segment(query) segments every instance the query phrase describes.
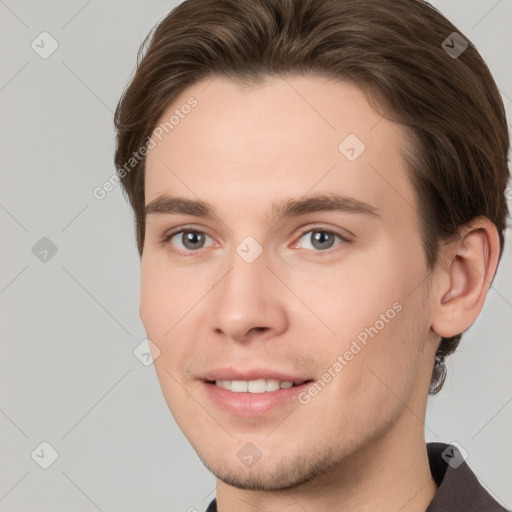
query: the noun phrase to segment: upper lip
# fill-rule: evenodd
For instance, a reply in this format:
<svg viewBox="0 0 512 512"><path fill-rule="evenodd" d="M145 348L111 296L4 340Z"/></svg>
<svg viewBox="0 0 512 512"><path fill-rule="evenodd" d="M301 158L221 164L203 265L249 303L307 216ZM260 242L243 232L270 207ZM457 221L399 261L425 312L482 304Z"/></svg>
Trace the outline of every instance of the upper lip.
<svg viewBox="0 0 512 512"><path fill-rule="evenodd" d="M219 368L205 373L202 378L206 381L225 380L231 381L236 380L251 381L259 379L274 379L281 382L290 381L295 384L299 384L311 379L294 374L289 374L279 371L266 368L239 369L227 368Z"/></svg>

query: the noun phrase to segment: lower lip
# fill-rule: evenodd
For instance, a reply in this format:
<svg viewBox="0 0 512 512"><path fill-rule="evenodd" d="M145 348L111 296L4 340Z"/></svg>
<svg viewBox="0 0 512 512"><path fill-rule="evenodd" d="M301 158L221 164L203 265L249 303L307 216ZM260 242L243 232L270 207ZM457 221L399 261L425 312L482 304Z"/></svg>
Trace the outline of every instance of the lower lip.
<svg viewBox="0 0 512 512"><path fill-rule="evenodd" d="M276 391L260 393L238 392L233 392L217 386L211 382L202 381L206 392L211 400L222 409L234 415L251 417L264 415L276 408L294 400L300 392L305 390L311 383L310 381L304 383L290 388L280 389Z"/></svg>

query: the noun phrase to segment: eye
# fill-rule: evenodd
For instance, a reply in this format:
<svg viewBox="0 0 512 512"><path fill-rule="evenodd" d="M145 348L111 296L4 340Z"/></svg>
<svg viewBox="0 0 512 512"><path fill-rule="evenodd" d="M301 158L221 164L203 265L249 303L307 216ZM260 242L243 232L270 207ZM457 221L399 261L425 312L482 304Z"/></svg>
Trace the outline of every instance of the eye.
<svg viewBox="0 0 512 512"><path fill-rule="evenodd" d="M174 251L180 254L190 252L194 252L205 247L206 240L214 241L210 237L203 232L189 229L190 230L183 230L174 233L166 237L165 242L170 243Z"/></svg>
<svg viewBox="0 0 512 512"><path fill-rule="evenodd" d="M208 247L219 245L212 238L202 231L191 229L182 229L182 230L172 233L164 237L163 241L164 245L170 246L170 250L179 255L190 255ZM316 228L303 232L300 238L292 247L295 248L300 247L318 252L324 252L344 242L349 243L349 239L338 233L328 230L320 228ZM208 240L211 242L207 245Z"/></svg>
<svg viewBox="0 0 512 512"><path fill-rule="evenodd" d="M298 242L302 247L308 249L308 250L323 251L327 250L334 246L337 238L341 242L349 242L348 239L337 233L327 230L318 228L310 230L302 234ZM297 244L294 245L296 248Z"/></svg>

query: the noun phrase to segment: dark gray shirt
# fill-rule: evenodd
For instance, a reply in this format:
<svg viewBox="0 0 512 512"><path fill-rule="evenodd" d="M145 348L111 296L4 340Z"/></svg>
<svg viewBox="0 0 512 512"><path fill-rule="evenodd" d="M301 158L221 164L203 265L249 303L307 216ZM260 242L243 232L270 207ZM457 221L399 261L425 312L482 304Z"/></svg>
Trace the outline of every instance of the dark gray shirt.
<svg viewBox="0 0 512 512"><path fill-rule="evenodd" d="M480 483L474 473L462 458L460 451L454 446L443 443L427 443L427 450L430 468L433 478L438 487L436 494L425 512L512 512L501 506ZM210 504L205 512L218 512L215 498Z"/></svg>

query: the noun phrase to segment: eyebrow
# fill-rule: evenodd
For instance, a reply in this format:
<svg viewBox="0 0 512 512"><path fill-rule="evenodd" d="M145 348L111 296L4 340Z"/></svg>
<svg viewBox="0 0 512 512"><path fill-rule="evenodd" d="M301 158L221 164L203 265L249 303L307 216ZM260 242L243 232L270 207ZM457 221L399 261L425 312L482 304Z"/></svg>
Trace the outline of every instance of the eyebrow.
<svg viewBox="0 0 512 512"><path fill-rule="evenodd" d="M288 199L272 204L272 219L280 220L287 217L295 217L312 213L323 212L337 212L363 214L372 217L381 218L376 208L368 203L349 197L336 194L323 194L296 199ZM202 200L195 200L165 195L160 195L145 206L145 215L160 214L183 214L206 218L213 218L217 216L212 205Z"/></svg>

